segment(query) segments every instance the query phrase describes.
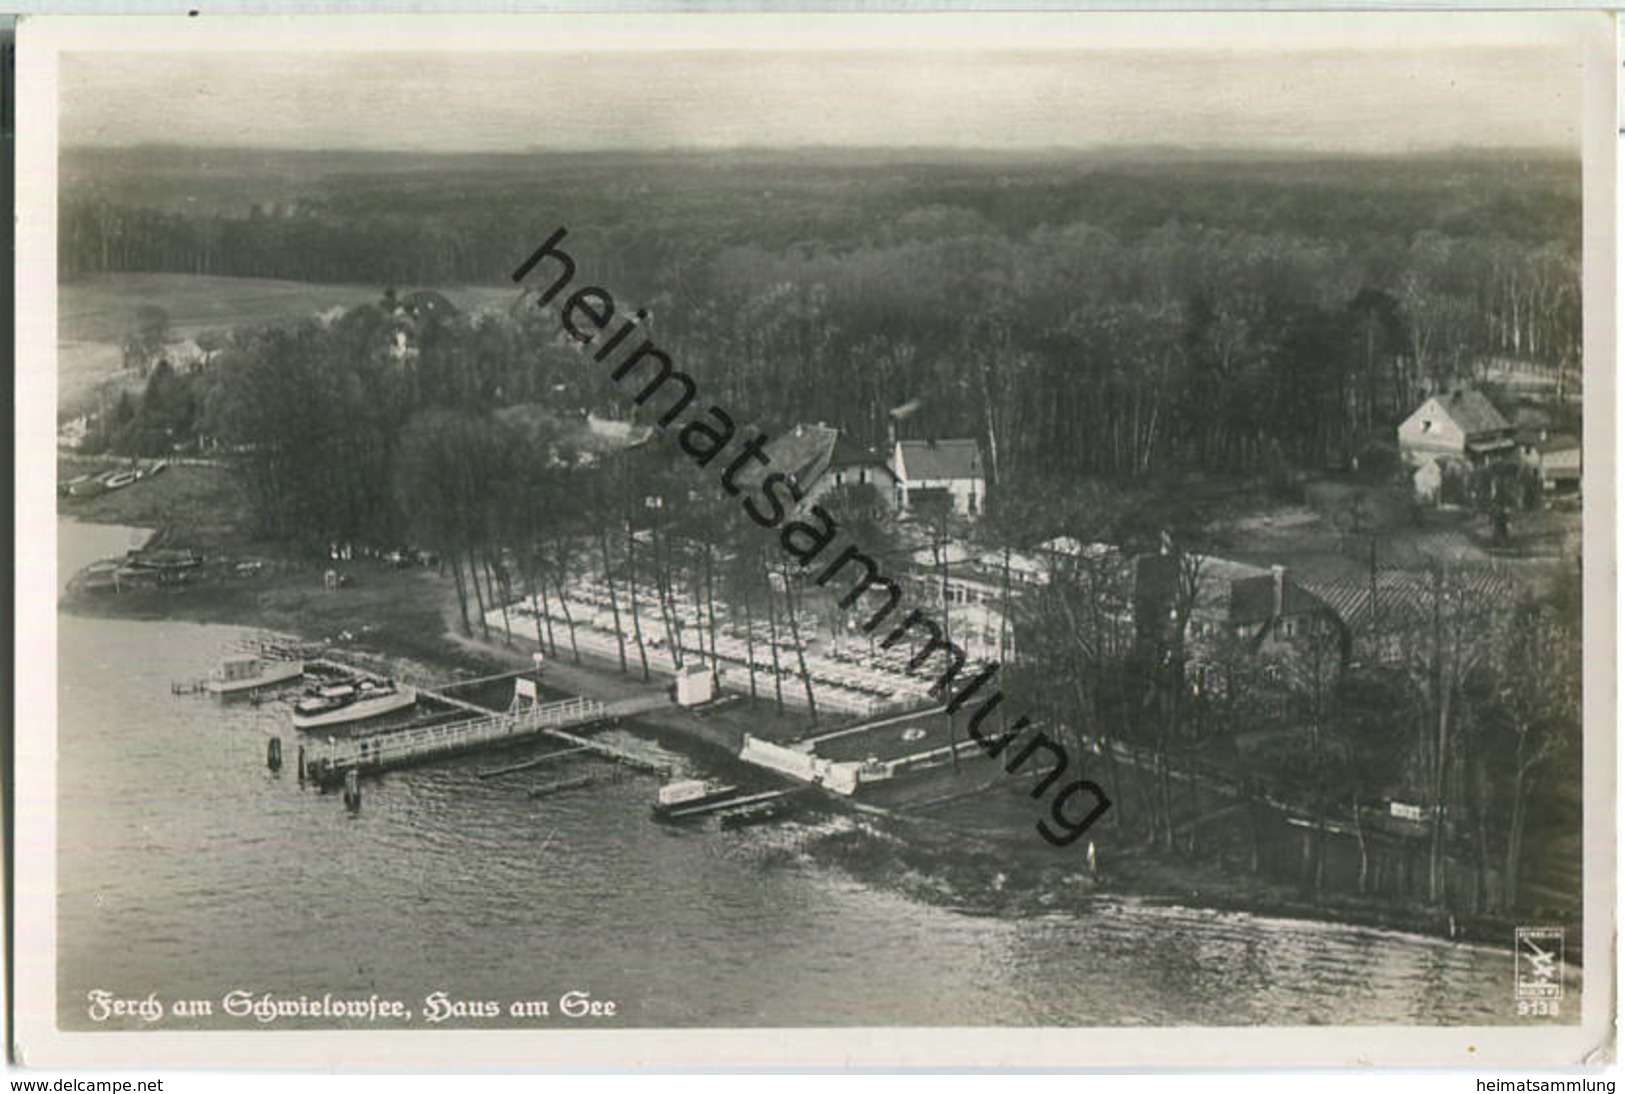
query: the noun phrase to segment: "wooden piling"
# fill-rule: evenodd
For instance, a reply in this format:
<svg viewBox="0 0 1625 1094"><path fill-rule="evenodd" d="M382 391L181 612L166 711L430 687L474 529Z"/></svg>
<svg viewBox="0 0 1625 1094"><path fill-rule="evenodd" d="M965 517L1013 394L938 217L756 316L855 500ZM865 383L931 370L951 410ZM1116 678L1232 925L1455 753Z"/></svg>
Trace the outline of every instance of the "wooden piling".
<svg viewBox="0 0 1625 1094"><path fill-rule="evenodd" d="M361 804L361 794L357 769L351 768L346 772L343 798L346 808L353 813L359 811Z"/></svg>
<svg viewBox="0 0 1625 1094"><path fill-rule="evenodd" d="M557 759L573 755L594 754L594 750L584 746L574 746L535 757L509 765L497 768L481 770L476 773L479 779L486 779L527 770L537 767Z"/></svg>
<svg viewBox="0 0 1625 1094"><path fill-rule="evenodd" d="M542 798L554 794L570 790L588 787L594 784L596 777L590 774L555 781L534 786L527 791L527 796L532 799Z"/></svg>
<svg viewBox="0 0 1625 1094"><path fill-rule="evenodd" d="M306 754L304 744L297 745L296 758L296 766L298 781L302 786L306 780Z"/></svg>
<svg viewBox="0 0 1625 1094"><path fill-rule="evenodd" d="M282 764L281 738L272 736L267 742L267 768L274 773L280 771Z"/></svg>

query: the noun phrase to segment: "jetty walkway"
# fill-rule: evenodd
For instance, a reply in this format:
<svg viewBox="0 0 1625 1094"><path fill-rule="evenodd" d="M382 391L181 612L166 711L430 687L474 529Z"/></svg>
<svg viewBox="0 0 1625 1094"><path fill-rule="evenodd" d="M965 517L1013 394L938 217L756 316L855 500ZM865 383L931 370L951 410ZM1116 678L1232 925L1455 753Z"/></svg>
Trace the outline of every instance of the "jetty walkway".
<svg viewBox="0 0 1625 1094"><path fill-rule="evenodd" d="M576 734L569 730L653 711L668 704L665 696L643 696L607 703L578 696L550 703L521 705L507 711L492 711L421 688L420 693L453 706L479 712L476 716L445 723L413 726L347 739L331 739L324 744L306 748L304 774L323 787L343 782L350 772L370 775L457 754L536 737L545 737L627 766L664 774L667 766L628 748Z"/></svg>

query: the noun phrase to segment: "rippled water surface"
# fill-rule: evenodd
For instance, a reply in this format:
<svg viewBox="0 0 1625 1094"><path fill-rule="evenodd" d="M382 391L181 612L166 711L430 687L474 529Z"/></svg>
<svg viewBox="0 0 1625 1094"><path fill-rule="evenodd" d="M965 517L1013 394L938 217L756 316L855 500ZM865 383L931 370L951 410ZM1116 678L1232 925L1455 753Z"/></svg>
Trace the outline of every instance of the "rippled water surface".
<svg viewBox="0 0 1625 1094"><path fill-rule="evenodd" d="M1449 1024L1511 1021L1510 952L1359 929L1109 900L1037 919L978 918L858 884L792 851L809 831L795 824L729 833L662 829L647 817L655 781L642 776L533 801L525 795L533 774L480 781L481 759L453 761L368 782L360 814L296 784L286 711L170 695L169 681L201 676L247 629L209 625L60 618L59 1021L65 1029L102 1028L88 1019L87 992L216 1000L213 1018L165 1019L166 1027L243 1025L218 1011L227 991L400 998L423 1024L424 998L437 991L465 1000L549 1000L556 1027L559 996L575 989L618 1004L611 1025L826 1025ZM129 546L128 530L62 524L63 572ZM264 765L266 737L280 734L290 761L277 776ZM345 1019L303 1019L282 1026L346 1025Z"/></svg>

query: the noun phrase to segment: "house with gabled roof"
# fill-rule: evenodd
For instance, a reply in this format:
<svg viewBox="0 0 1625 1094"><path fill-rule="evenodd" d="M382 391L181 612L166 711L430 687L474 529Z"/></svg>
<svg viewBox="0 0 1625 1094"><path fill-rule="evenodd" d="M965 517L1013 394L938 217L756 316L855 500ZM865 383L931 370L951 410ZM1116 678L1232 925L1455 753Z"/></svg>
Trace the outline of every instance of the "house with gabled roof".
<svg viewBox="0 0 1625 1094"><path fill-rule="evenodd" d="M803 511L835 489L849 485L871 484L885 505L890 506L894 501L893 477L883 458L876 452L865 449L837 427L821 423L800 423L772 438L762 449L769 462L764 465L750 463L735 475L734 482L747 490L758 490L769 473L781 473L797 486L801 499L795 509Z"/></svg>
<svg viewBox="0 0 1625 1094"><path fill-rule="evenodd" d="M836 438L829 460L826 474L818 486L820 494L839 487L868 485L872 487L887 506L894 505L896 500L896 477L884 456L874 449L862 446L846 433L841 431Z"/></svg>
<svg viewBox="0 0 1625 1094"><path fill-rule="evenodd" d="M1134 560L1133 604L1136 640L1146 650L1175 643L1181 595L1191 599L1184 637L1187 679L1198 691L1208 688L1212 669L1239 654L1287 686L1302 674L1292 670L1316 664L1319 671L1334 676L1349 663L1352 639L1347 625L1332 605L1280 566L1261 567L1210 555L1183 557L1165 553L1141 555ZM1181 587L1194 581L1194 589Z"/></svg>
<svg viewBox="0 0 1625 1094"><path fill-rule="evenodd" d="M818 489L829 468L839 436L839 430L822 423L814 424L801 423L773 438L763 449L770 461L770 468L760 472L764 477L768 470L785 474L800 488L805 499L811 497ZM754 486L748 478L742 476L737 480Z"/></svg>
<svg viewBox="0 0 1625 1094"><path fill-rule="evenodd" d="M1515 456L1517 451L1513 426L1483 393L1474 389L1458 388L1431 396L1398 426L1398 443L1402 457L1410 466L1418 468L1440 460L1459 460L1473 466Z"/></svg>
<svg viewBox="0 0 1625 1094"><path fill-rule="evenodd" d="M1578 489L1581 476L1581 439L1574 434L1540 429L1519 429L1517 436L1519 453L1525 465L1539 473L1542 487L1549 491Z"/></svg>
<svg viewBox="0 0 1625 1094"><path fill-rule="evenodd" d="M891 468L895 480L895 493L899 509L908 511L931 497L945 498L952 512L967 517L977 517L984 511L986 502L986 483L979 447L974 439L947 439L943 440L899 440L895 442Z"/></svg>

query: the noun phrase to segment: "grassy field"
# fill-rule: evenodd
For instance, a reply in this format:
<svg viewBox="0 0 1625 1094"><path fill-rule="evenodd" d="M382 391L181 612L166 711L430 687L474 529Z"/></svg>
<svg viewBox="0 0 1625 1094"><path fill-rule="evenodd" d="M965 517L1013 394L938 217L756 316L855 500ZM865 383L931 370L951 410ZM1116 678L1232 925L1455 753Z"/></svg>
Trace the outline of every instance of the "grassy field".
<svg viewBox="0 0 1625 1094"><path fill-rule="evenodd" d="M115 400L121 388L130 391L133 397L140 394L142 382L136 374L122 371L122 353L119 343L76 340L61 340L58 345L57 359L58 409L63 416L71 416L86 410L97 409L102 399Z"/></svg>
<svg viewBox="0 0 1625 1094"><path fill-rule="evenodd" d="M1494 566L1506 575L1536 586L1544 585L1580 530L1580 513L1545 509L1511 513L1508 543L1495 545L1491 517L1468 509L1413 505L1408 487L1400 483L1381 484L1329 476L1303 482L1301 501L1273 502L1264 496L1238 494L1225 518L1207 527L1215 555L1259 566L1283 564L1298 578L1322 581L1357 579L1368 573L1374 541L1378 568L1422 572L1435 562L1472 567ZM1353 515L1357 498L1359 517Z"/></svg>
<svg viewBox="0 0 1625 1094"><path fill-rule="evenodd" d="M137 308L156 304L168 313L175 338L195 338L204 332L224 332L237 327L299 320L336 306L351 307L379 300L383 286L307 283L273 280L148 273L129 273L95 276L61 284L58 296L58 404L63 409L78 409L98 386L121 373L123 339L135 329ZM505 286L464 286L439 288L459 309L506 305L515 297L512 289ZM403 294L416 286L397 286Z"/></svg>

